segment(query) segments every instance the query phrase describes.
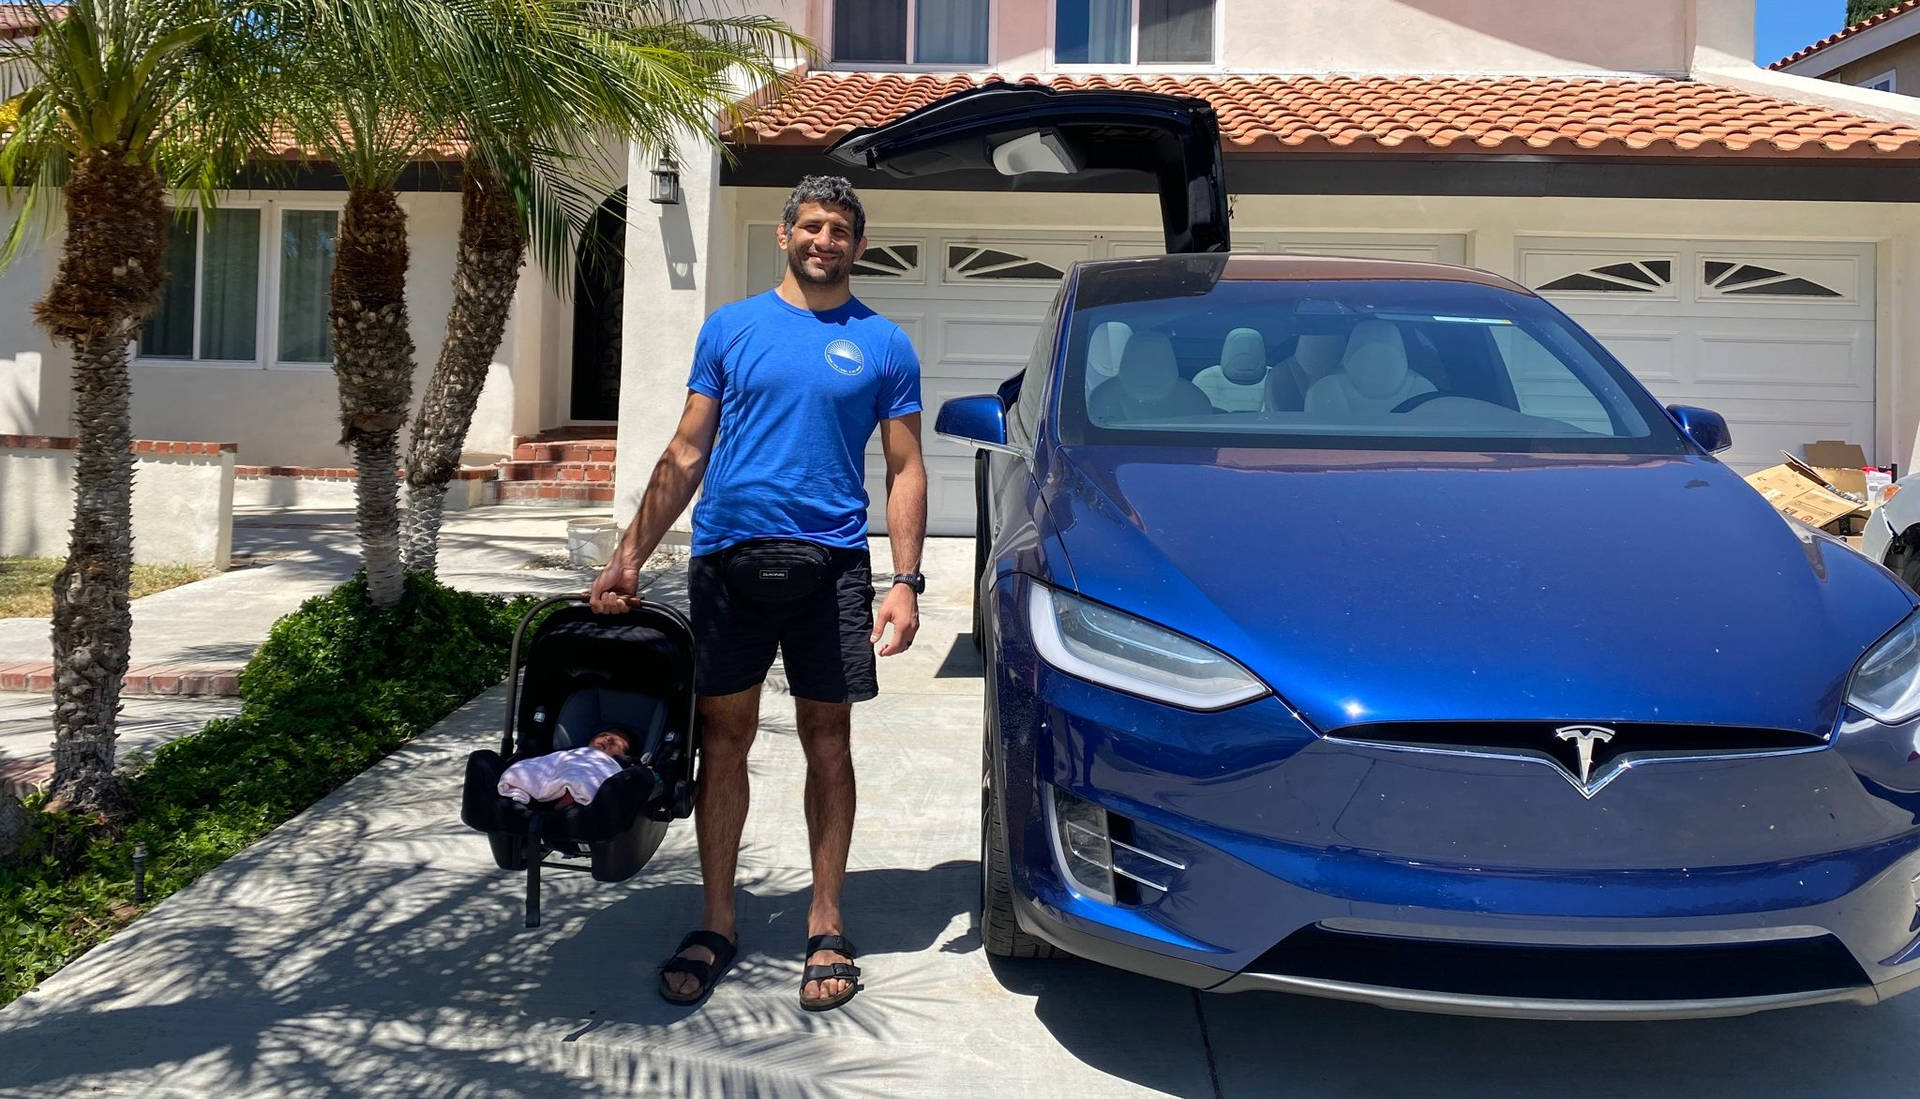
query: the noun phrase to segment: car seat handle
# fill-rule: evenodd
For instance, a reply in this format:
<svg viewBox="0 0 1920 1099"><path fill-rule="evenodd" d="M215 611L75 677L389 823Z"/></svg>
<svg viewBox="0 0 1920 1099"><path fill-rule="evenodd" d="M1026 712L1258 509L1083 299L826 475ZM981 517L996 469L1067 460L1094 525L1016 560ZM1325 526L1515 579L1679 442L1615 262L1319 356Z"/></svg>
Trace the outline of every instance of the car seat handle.
<svg viewBox="0 0 1920 1099"><path fill-rule="evenodd" d="M570 603L585 603L588 597L582 593L548 598L534 605L522 617L516 629L511 648L501 756L507 759L512 757L517 715L517 699L520 675L520 653L525 633L535 618L554 606Z"/></svg>

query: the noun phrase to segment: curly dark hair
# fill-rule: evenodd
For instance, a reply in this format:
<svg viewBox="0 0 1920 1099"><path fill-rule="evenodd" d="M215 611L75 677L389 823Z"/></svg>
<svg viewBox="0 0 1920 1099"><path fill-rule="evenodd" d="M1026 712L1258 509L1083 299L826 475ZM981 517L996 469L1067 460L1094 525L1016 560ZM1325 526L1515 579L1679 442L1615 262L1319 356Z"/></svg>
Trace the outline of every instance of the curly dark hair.
<svg viewBox="0 0 1920 1099"><path fill-rule="evenodd" d="M785 229L791 232L797 220L801 205L810 202L838 207L851 216L854 239L864 238L866 219L864 209L849 180L839 176L812 175L803 178L791 191L783 209L782 222Z"/></svg>

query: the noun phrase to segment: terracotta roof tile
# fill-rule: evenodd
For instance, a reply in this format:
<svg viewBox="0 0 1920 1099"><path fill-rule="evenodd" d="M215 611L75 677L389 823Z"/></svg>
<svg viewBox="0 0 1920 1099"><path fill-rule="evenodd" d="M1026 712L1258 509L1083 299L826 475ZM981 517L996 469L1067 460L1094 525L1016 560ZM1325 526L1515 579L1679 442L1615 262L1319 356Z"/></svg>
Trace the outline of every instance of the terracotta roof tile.
<svg viewBox="0 0 1920 1099"><path fill-rule="evenodd" d="M31 9L12 5L0 6L0 40L22 37L36 33L42 25L38 14ZM57 18L65 13L65 5L49 5L47 12Z"/></svg>
<svg viewBox="0 0 1920 1099"><path fill-rule="evenodd" d="M1125 88L1205 98L1215 105L1228 152L1296 151L1315 153L1455 153L1468 152L1638 156L1871 157L1887 155L1920 160L1920 129L1691 80L1664 78L1242 76L1126 75L1019 76L1010 79L1062 89ZM765 104L732 138L745 143L823 147L855 128L890 121L956 91L1009 77L816 71L791 80L784 95Z"/></svg>
<svg viewBox="0 0 1920 1099"><path fill-rule="evenodd" d="M1906 1L1843 29L1773 63L1769 68L1778 69L1804 59L1858 33L1920 7L1920 0L1906 0Z"/></svg>

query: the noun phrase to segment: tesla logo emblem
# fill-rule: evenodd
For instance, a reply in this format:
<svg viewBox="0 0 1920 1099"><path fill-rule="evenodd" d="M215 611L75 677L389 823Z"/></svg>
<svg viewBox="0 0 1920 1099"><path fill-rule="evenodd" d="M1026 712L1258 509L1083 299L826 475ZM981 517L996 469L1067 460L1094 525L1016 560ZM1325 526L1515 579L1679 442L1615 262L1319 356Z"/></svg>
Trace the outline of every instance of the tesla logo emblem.
<svg viewBox="0 0 1920 1099"><path fill-rule="evenodd" d="M1583 791L1587 790L1590 779L1595 743L1608 743L1615 737L1613 730L1597 726L1577 725L1556 729L1555 734L1559 740L1572 742L1577 749L1579 768L1579 784Z"/></svg>

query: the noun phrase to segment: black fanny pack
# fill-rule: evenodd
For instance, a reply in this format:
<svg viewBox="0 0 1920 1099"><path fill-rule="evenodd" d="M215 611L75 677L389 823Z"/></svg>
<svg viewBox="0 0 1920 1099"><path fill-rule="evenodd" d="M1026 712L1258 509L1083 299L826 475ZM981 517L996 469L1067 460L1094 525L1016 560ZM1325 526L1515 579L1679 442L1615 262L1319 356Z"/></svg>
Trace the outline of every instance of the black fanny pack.
<svg viewBox="0 0 1920 1099"><path fill-rule="evenodd" d="M789 539L759 539L741 543L727 551L724 569L727 585L738 597L759 602L788 602L816 592L832 575L832 557L829 548L811 542Z"/></svg>

